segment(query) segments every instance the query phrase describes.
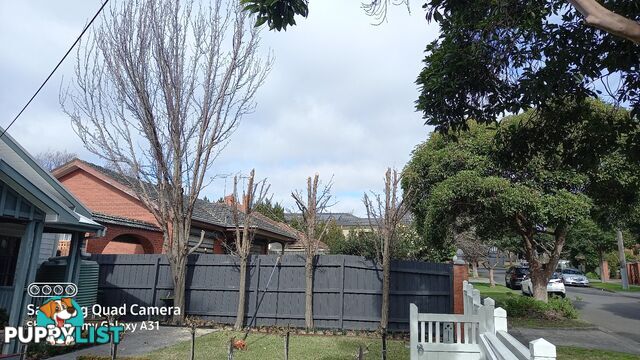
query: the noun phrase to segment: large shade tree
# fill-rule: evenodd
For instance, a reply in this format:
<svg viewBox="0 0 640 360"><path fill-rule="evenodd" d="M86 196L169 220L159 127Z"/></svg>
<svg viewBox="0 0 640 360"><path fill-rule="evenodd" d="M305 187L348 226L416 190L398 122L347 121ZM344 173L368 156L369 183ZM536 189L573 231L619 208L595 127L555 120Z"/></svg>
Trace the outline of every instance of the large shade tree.
<svg viewBox="0 0 640 360"><path fill-rule="evenodd" d="M610 10L618 14L614 16L594 0L572 1L537 0L533 1L508 0L488 1L431 0L426 5L428 19L437 22L440 27L440 36L427 46L424 68L416 81L421 90L417 105L427 123L443 131L465 129L470 118L482 123L491 123L507 113L516 113L534 107L541 111L551 109L554 99L571 93L579 102L596 95L605 96L612 102L630 105L636 115L640 113L640 47L637 43L640 13L638 1L612 0L602 3ZM606 13L634 29L629 36L620 37L623 26L610 28L605 32L596 27L585 26L584 11ZM603 14L593 16L585 12L588 20L609 17Z"/></svg>
<svg viewBox="0 0 640 360"><path fill-rule="evenodd" d="M558 1L547 3L569 4L582 15L586 24L637 43L640 43L640 25L637 21L615 12L619 10L614 1L607 1L604 6L595 0L570 0L566 2ZM279 31L296 24L295 16L307 17L309 12L308 7L308 0L240 0L246 5L246 9L258 15L256 26L267 23L270 28ZM362 2L362 7L368 15L374 16L380 22L384 21L390 4L397 5L410 5L408 0L371 0ZM485 3L495 6L498 11L510 10L507 6L513 4L519 4L515 1L508 1L499 2L494 1ZM441 0L436 0L425 3L424 8L445 2ZM470 1L451 0L447 3L466 4Z"/></svg>
<svg viewBox="0 0 640 360"><path fill-rule="evenodd" d="M570 102L556 102L552 118L533 111L502 119L497 126L480 125L472 122L466 125L470 130L457 135L433 134L428 141L418 146L405 170L403 186L414 188L416 192L411 205L420 229L433 242L448 243L451 239L452 225L459 227L461 218L483 238L496 239L517 236L524 255L530 264L534 295L538 299L547 300L546 285L558 262L569 230L574 223L591 217L591 210L599 203L599 179L607 169L607 155L617 152L624 153L626 136L637 127L628 113L594 101L578 104ZM620 202L637 202L637 185L636 194ZM622 188L624 184L610 182L612 188ZM627 156L620 159L628 163L633 161ZM607 176L612 182L616 176Z"/></svg>

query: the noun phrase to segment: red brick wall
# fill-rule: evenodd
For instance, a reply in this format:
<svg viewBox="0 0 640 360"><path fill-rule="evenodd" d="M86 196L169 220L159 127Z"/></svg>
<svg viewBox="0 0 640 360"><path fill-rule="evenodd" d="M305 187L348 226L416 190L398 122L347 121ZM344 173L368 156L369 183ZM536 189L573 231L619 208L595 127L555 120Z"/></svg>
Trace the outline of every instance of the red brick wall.
<svg viewBox="0 0 640 360"><path fill-rule="evenodd" d="M464 314L463 291L463 281L468 280L468 269L466 264L453 264L453 294L454 298L453 313L456 314Z"/></svg>
<svg viewBox="0 0 640 360"><path fill-rule="evenodd" d="M69 191L92 211L111 215L144 221L157 225L155 218L139 200L110 185L88 173L82 170L76 170L58 179Z"/></svg>
<svg viewBox="0 0 640 360"><path fill-rule="evenodd" d="M138 240L146 254L162 253L162 246L163 242L162 233L158 231L145 230L109 224L102 224L107 227L106 236L97 238L87 238L87 252L97 254L102 254L108 243L120 236L125 235L133 235ZM124 247L130 249L132 247Z"/></svg>

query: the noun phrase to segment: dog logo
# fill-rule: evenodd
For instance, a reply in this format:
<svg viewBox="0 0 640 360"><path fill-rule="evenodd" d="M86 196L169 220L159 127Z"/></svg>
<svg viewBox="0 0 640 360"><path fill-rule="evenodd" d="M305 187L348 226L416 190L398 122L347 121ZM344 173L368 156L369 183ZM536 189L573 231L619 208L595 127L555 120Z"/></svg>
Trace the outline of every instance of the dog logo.
<svg viewBox="0 0 640 360"><path fill-rule="evenodd" d="M47 336L46 341L52 345L71 345L75 343L74 334L70 330L76 327L81 327L84 323L81 309L73 298L66 297L52 297L39 307L39 311L36 320L38 326L42 326L51 329L57 328L61 330L62 335L56 338L53 336Z"/></svg>

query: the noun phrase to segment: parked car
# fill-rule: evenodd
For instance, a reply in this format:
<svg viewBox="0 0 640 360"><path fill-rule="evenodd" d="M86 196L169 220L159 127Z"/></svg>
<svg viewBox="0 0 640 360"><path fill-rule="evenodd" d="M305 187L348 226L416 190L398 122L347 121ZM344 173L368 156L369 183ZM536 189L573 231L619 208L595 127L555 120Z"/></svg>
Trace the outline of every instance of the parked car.
<svg viewBox="0 0 640 360"><path fill-rule="evenodd" d="M529 273L529 268L525 266L515 265L508 268L505 275L505 284L508 288L515 289L520 287L522 281Z"/></svg>
<svg viewBox="0 0 640 360"><path fill-rule="evenodd" d="M547 291L548 295L553 296L559 296L563 298L566 296L566 290L564 285L562 281L562 273L555 272L547 284ZM527 276L521 283L521 291L523 295L533 296L533 287L532 283L531 278Z"/></svg>
<svg viewBox="0 0 640 360"><path fill-rule="evenodd" d="M590 285L589 281L582 271L575 269L571 268L567 268L562 270L562 280L565 285L584 286L588 286Z"/></svg>

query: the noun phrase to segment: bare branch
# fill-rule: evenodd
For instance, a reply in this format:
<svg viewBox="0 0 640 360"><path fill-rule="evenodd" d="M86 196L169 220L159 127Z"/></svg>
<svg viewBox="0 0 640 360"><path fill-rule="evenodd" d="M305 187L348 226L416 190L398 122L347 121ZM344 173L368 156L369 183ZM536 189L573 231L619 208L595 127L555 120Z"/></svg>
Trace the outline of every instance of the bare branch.
<svg viewBox="0 0 640 360"><path fill-rule="evenodd" d="M568 0L584 17L587 24L605 31L617 36L630 40L637 44L640 43L640 23L617 14L607 9L595 0Z"/></svg>

